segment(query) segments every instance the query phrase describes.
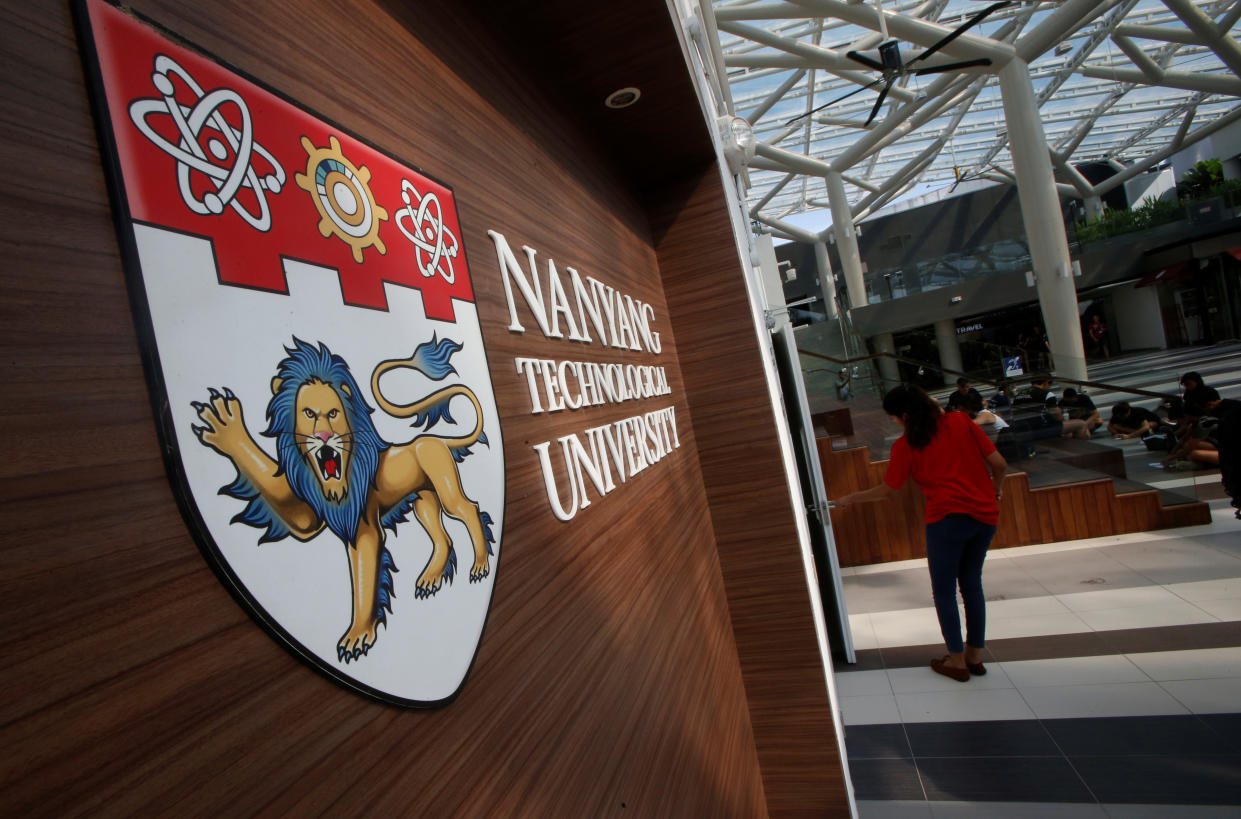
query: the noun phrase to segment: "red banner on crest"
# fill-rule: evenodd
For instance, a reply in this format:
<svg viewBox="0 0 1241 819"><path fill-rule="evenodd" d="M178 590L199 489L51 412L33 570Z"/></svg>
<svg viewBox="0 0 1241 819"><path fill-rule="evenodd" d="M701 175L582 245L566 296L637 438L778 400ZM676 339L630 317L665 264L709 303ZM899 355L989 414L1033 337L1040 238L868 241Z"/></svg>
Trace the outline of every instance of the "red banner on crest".
<svg viewBox="0 0 1241 819"><path fill-rule="evenodd" d="M113 6L91 0L90 15L130 216L137 221L207 238L213 243L220 284L288 293L282 259L289 258L337 270L345 304L387 310L384 282L420 290L429 318L453 320L452 299L474 300L452 190L224 67L178 45Z"/></svg>

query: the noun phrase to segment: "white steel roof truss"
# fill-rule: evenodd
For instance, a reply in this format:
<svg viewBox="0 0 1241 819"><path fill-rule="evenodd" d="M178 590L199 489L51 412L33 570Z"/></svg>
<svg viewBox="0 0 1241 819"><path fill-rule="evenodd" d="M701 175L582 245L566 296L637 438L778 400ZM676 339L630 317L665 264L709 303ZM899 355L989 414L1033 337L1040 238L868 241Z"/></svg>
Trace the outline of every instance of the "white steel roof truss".
<svg viewBox="0 0 1241 819"><path fill-rule="evenodd" d="M993 72L1016 55L1028 61L1041 118L1057 165L1069 170L1077 162L1113 159L1144 165L1191 143L1241 112L1241 50L1233 31L1241 17L1241 2L1223 0L1021 0L996 9L921 62L905 66L991 5L975 0L726 0L710 5L702 0L705 27L718 40L718 70L731 88L736 111L751 123L760 148L749 169L748 207L754 218L782 223L792 215L826 206L817 183L829 171L844 172L854 220L870 215L907 190L933 182L955 183L963 177L1009 179L1006 126ZM888 60L899 51L900 68L878 71L874 55L885 34L898 43L887 47ZM991 64L916 77L912 67L935 69L946 62L984 60ZM1099 194L1071 172L1062 191ZM883 109L876 108L876 92L887 86ZM850 52L872 55L869 64L850 56Z"/></svg>

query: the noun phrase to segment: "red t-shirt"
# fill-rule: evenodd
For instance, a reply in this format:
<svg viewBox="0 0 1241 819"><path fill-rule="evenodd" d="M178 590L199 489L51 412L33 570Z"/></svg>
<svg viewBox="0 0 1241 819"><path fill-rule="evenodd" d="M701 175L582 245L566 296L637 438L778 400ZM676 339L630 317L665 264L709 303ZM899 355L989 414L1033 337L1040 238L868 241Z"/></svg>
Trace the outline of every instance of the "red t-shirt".
<svg viewBox="0 0 1241 819"><path fill-rule="evenodd" d="M939 416L936 434L926 447L916 450L911 448L903 434L892 446L889 464L884 479L891 488L900 489L911 475L926 497L926 523L935 523L951 513L967 513L983 524L998 525L999 514L994 484L984 458L997 448L974 421L963 412L952 412Z"/></svg>

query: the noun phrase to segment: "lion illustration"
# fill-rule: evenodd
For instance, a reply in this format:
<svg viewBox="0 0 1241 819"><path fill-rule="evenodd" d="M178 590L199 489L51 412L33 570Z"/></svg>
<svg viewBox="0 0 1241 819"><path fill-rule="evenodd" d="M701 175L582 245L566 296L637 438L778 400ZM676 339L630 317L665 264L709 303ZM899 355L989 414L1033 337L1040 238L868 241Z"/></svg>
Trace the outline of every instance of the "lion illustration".
<svg viewBox="0 0 1241 819"><path fill-rule="evenodd" d="M250 435L243 420L241 403L229 388L209 390L209 402L192 404L202 425L192 427L199 441L232 461L238 477L220 491L248 503L231 521L265 529L259 544L291 536L305 542L327 528L345 543L350 569L353 618L337 645L338 659L347 663L368 653L391 610L395 564L385 544L385 529L395 530L411 510L432 541L431 555L415 585L415 598L431 597L456 574L456 555L441 518L445 514L465 524L475 553L469 581L479 582L489 574L492 537L490 516L464 493L457 466L475 443L487 444L479 401L471 390L461 385L447 386L410 405L391 404L378 389L381 375L397 368L411 368L437 381L455 372L449 358L462 347L456 341L433 339L417 347L412 358L381 361L371 376L371 391L378 405L386 412L428 430L441 420L453 423L447 409L452 398L463 395L472 403L477 419L472 433L452 438L423 434L404 444L390 444L381 438L370 416L375 410L364 400L346 362L320 342L317 348L295 337L272 380L265 435L276 439L278 457L274 460Z"/></svg>

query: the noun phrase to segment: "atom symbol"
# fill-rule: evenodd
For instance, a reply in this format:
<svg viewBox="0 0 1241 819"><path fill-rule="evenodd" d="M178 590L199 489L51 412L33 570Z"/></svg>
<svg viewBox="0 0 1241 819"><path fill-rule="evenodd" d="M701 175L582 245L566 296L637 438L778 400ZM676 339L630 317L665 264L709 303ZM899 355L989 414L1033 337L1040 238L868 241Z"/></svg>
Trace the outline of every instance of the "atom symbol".
<svg viewBox="0 0 1241 819"><path fill-rule="evenodd" d="M419 269L423 276L429 278L439 273L448 284L453 284L455 279L452 261L458 255L459 246L456 236L444 225L441 203L433 191L421 195L410 181L403 179L401 197L407 206L395 214L397 226L416 248L415 255Z"/></svg>
<svg viewBox="0 0 1241 819"><path fill-rule="evenodd" d="M271 229L270 212L264 190L278 194L285 181L284 170L270 153L254 141L250 113L242 97L232 89L222 88L205 93L189 73L171 58L162 54L155 57L152 84L163 97L138 99L130 104L129 111L132 122L153 144L177 161L178 185L183 201L192 212L202 215L218 215L229 205L252 227L265 232ZM149 119L156 114L169 115L178 130L179 141L174 143L155 130ZM176 74L195 95L193 107L178 102L171 74ZM197 197L192 186L195 173L205 176L215 188ZM219 109L230 103L236 106L242 126L236 129L225 118ZM249 210L235 198L243 187L253 192L258 213ZM273 172L260 178L253 168L252 158L256 153L269 164ZM231 165L225 165L231 150L234 160Z"/></svg>

